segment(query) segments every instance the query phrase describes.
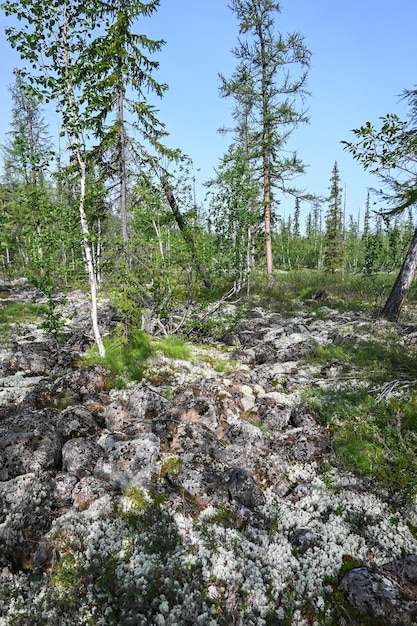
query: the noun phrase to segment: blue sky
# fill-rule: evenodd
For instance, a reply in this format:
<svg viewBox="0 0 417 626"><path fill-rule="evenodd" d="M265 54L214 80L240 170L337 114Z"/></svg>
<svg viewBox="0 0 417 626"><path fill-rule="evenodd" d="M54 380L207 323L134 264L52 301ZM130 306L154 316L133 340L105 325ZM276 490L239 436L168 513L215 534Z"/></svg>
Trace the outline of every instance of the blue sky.
<svg viewBox="0 0 417 626"><path fill-rule="evenodd" d="M346 212L357 217L359 209L362 217L368 187L379 185L377 179L365 173L349 154L343 151L340 141L354 139L350 130L370 121L376 124L380 116L393 111L405 119L408 107L398 99L403 89L417 85L417 39L414 32L417 19L417 0L292 0L283 0L276 24L281 33L300 31L312 53L312 65L309 77L309 90L313 93L307 103L311 120L310 125L300 127L293 136L292 144L308 167L306 175L300 176L296 185L312 193L326 196L334 160L338 162L342 183L346 188ZM163 100L158 102L159 116L170 132L169 145L180 148L194 160L198 203L202 203L205 197L202 182L212 177L221 157L227 149L230 139L216 132L220 127L230 125L231 101L218 98L219 71L228 77L233 72L235 60L229 51L237 44L237 23L225 0L161 0L160 8L152 18L143 21L139 29L151 37L164 39L167 43L157 57L160 62L159 81L169 83L169 89ZM5 16L0 15L0 51L3 69L0 81L0 143L3 143L10 121L10 100L7 87L13 82L12 69L20 62L4 37ZM280 216L288 216L294 205L293 198L281 198ZM51 119L52 133L55 121Z"/></svg>

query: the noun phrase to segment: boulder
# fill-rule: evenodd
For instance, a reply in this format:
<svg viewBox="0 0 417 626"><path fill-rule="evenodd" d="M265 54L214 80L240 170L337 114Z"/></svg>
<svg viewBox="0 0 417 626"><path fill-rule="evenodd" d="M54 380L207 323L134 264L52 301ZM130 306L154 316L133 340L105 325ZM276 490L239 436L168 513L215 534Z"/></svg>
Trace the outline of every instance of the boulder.
<svg viewBox="0 0 417 626"><path fill-rule="evenodd" d="M111 492L112 488L107 482L93 476L85 476L78 482L72 492L72 501L75 508L80 511L87 510L94 501Z"/></svg>
<svg viewBox="0 0 417 626"><path fill-rule="evenodd" d="M90 365L79 370L73 371L57 380L51 390L51 395L54 405L61 409L70 406L82 404L85 402L99 399L101 394L108 391L111 386L111 372L105 367L101 365Z"/></svg>
<svg viewBox="0 0 417 626"><path fill-rule="evenodd" d="M62 441L53 419L54 413L46 410L42 412L29 412L9 417L0 422L0 480L5 481L20 475L51 469L59 469L61 461L61 451Z"/></svg>
<svg viewBox="0 0 417 626"><path fill-rule="evenodd" d="M62 464L63 470L80 478L91 475L98 461L104 454L103 449L96 443L90 439L79 437L67 441L62 448Z"/></svg>
<svg viewBox="0 0 417 626"><path fill-rule="evenodd" d="M265 395L257 400L257 414L258 418L267 429L274 432L283 430L288 426L292 410L291 406L277 401L272 397Z"/></svg>
<svg viewBox="0 0 417 626"><path fill-rule="evenodd" d="M264 503L265 498L262 492L256 484L249 472L239 467L235 467L228 470L222 474L222 480L227 487L228 493L231 500L233 500L247 508L252 509Z"/></svg>
<svg viewBox="0 0 417 626"><path fill-rule="evenodd" d="M344 593L346 598L352 606L366 616L380 620L380 623L389 626L405 626L415 622L417 615L417 588L403 583L390 573L366 567L359 567L352 570L341 579L340 588Z"/></svg>
<svg viewBox="0 0 417 626"><path fill-rule="evenodd" d="M127 403L127 410L132 420L150 420L165 413L170 406L170 402L162 396L144 384L139 384L134 390L129 397Z"/></svg>
<svg viewBox="0 0 417 626"><path fill-rule="evenodd" d="M158 460L160 448L160 440L152 432L141 439L135 439L128 441L115 441L114 445L108 450L106 454L97 461L94 470L94 476L105 481L115 489L121 489L126 487L130 484L148 485L154 475L159 473L160 469L160 464Z"/></svg>
<svg viewBox="0 0 417 626"><path fill-rule="evenodd" d="M99 432L99 426L89 410L82 406L73 406L62 411L56 425L57 430L64 442L77 437L93 437Z"/></svg>

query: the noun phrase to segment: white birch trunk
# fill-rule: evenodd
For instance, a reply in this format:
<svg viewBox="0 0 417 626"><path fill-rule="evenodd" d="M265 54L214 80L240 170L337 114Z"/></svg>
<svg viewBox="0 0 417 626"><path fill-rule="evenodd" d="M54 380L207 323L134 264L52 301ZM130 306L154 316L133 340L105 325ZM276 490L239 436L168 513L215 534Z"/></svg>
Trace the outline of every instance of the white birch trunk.
<svg viewBox="0 0 417 626"><path fill-rule="evenodd" d="M80 188L79 211L80 221L82 236L82 244L84 252L87 272L89 281L91 298L91 313L93 332L96 343L101 357L105 357L105 351L98 323L97 298L97 287L91 248L89 241L89 231L84 202L85 198L86 175L85 164L80 157L79 161L80 171Z"/></svg>

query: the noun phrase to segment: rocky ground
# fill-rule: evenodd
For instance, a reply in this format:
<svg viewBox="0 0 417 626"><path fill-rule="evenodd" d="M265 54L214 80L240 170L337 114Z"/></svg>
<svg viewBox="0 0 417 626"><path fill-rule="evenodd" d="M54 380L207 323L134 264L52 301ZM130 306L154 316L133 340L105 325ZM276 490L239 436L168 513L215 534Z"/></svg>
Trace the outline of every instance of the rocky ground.
<svg viewBox="0 0 417 626"><path fill-rule="evenodd" d="M86 366L82 356L91 342L88 303L81 292L73 292L62 310L69 319L74 310L78 315L67 324L64 344L58 345L34 324L19 324L3 335L0 370L0 625L201 625L417 624L417 542L411 530L417 526L417 506L408 505L394 511L388 499L373 486L333 467L328 432L317 423L317 415L303 403L303 391L311 385L337 384L338 371L308 365L304 357L316 343L327 344L342 335L353 342L373 335L382 323L355 313L340 314L323 306L319 316L304 312L291 318L253 306L244 309L242 318L225 344L193 345L191 360L168 359L160 353L150 359L142 382L120 391L111 389L109 372L102 366ZM1 307L14 300L37 302L40 294L26 287L1 287ZM104 301L99 308L102 330L109 333L118 320L114 310ZM399 333L398 342L408 339ZM231 304L227 314L236 313Z"/></svg>

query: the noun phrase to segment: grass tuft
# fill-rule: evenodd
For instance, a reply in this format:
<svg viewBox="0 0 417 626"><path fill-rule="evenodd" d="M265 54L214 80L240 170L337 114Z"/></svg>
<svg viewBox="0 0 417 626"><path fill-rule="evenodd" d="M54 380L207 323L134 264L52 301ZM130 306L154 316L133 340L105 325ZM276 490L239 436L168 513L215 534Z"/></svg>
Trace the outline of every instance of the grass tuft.
<svg viewBox="0 0 417 626"><path fill-rule="evenodd" d="M105 358L99 356L97 346L93 346L87 353L87 361L91 364L102 364L109 368L113 374L113 385L120 389L125 387L127 383L132 381L139 382L143 376L147 359L152 355L154 351L152 347L150 337L142 331L133 331L128 339L117 333L111 337L104 337L103 342L106 353Z"/></svg>
<svg viewBox="0 0 417 626"><path fill-rule="evenodd" d="M0 309L0 324L7 324L14 323L35 321L47 312L48 306L41 304L37 304L17 302L13 302Z"/></svg>
<svg viewBox="0 0 417 626"><path fill-rule="evenodd" d="M169 358L175 359L188 360L191 358L191 350L187 342L180 338L175 336L171 336L162 339L157 343L156 348L162 351L165 356Z"/></svg>

